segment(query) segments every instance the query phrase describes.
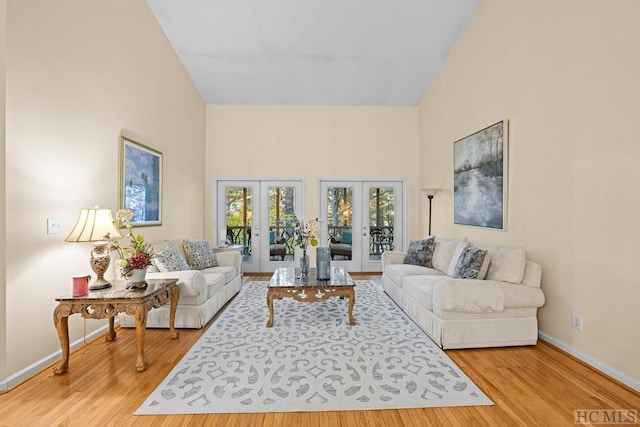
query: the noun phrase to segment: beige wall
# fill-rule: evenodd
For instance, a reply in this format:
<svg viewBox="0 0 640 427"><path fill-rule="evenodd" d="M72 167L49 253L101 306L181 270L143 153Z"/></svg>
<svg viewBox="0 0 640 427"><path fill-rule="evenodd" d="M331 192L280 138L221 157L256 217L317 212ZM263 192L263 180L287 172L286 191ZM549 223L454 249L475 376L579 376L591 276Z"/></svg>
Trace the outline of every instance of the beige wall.
<svg viewBox="0 0 640 427"><path fill-rule="evenodd" d="M640 309L640 288L636 265L640 256L640 215L638 118L640 114L640 2L633 0L606 2L598 0L532 1L484 0L420 104L420 184L446 188L434 200L434 233L445 236L468 237L473 241L524 246L528 256L543 265L543 288L548 301L540 311L540 330L593 361L605 364L640 385ZM501 119L510 120L509 193L509 220L507 232L453 225L453 142ZM570 321L572 312L584 316L584 331L573 330Z"/></svg>
<svg viewBox="0 0 640 427"><path fill-rule="evenodd" d="M362 179L373 178L406 179L408 195L417 192L417 132L417 109L413 107L334 107L284 106L232 106L208 105L207 110L207 218L215 218L215 179L220 178L289 178L304 179L306 199L305 210L307 218L318 214L318 192L319 178ZM414 197L408 197L408 233L417 233L418 227L414 213L417 209ZM217 229L214 222L207 222L207 236L213 239Z"/></svg>
<svg viewBox="0 0 640 427"><path fill-rule="evenodd" d="M52 318L56 296L69 294L72 274L89 272L88 258L91 245L65 243L64 239L74 224L80 208L97 205L117 210L119 137L121 133L164 153L164 187L163 226L139 229L150 240L204 234L204 188L205 105L144 0L28 0L9 0L7 11L7 156L6 160L7 214L7 257L6 290L7 306L6 345L7 369L9 376L60 349ZM82 337L82 318L73 315L70 319L71 341ZM46 220L49 216L62 221L63 234L46 234ZM87 320L88 331L104 325L105 321Z"/></svg>
<svg viewBox="0 0 640 427"><path fill-rule="evenodd" d="M5 173L6 123L6 109L5 105L6 97L6 0L0 0L0 163L2 172L0 175L0 349L6 348L6 262L6 229L5 212L6 208ZM6 352L0 350L0 392L7 387L3 383L3 379L7 377L6 364Z"/></svg>

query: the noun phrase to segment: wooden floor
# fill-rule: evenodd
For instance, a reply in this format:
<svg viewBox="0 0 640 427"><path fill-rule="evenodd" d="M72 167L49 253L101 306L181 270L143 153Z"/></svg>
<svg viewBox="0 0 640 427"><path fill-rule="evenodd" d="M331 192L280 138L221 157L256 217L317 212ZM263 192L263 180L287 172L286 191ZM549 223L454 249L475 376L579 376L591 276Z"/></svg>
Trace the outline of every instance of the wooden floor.
<svg viewBox="0 0 640 427"><path fill-rule="evenodd" d="M0 426L95 426L313 426L467 426L548 426L573 425L574 409L640 409L640 395L604 376L548 344L541 342L536 346L508 348L446 351L456 364L496 403L492 406L339 412L193 415L167 416L133 416L135 411L202 334L204 330L182 330L179 340L171 340L166 330L151 329L147 331L145 349L151 365L144 373L137 373L134 368L136 349L135 330L119 328L117 341L110 343L98 339L71 354L69 374L55 376L50 367L7 393L0 395ZM266 280L266 276L245 274L245 282L252 280ZM369 275L353 275L357 279L369 279Z"/></svg>

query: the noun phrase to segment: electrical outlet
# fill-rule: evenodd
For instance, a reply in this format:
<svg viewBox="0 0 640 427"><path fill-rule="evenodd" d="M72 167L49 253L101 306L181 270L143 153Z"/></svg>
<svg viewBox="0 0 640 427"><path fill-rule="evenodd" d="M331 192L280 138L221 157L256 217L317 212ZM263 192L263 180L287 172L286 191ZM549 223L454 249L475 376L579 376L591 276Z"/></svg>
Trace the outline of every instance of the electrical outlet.
<svg viewBox="0 0 640 427"><path fill-rule="evenodd" d="M574 313L572 313L572 317L571 320L573 328L574 328L581 331L583 328L583 319L582 315Z"/></svg>
<svg viewBox="0 0 640 427"><path fill-rule="evenodd" d="M60 220L55 218L47 218L47 234L57 234L62 233L62 228Z"/></svg>

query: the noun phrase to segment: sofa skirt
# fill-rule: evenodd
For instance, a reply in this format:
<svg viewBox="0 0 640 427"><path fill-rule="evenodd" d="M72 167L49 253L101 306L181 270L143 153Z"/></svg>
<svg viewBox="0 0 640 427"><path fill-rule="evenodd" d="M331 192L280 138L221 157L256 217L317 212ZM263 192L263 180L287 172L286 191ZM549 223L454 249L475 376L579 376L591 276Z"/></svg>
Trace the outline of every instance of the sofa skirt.
<svg viewBox="0 0 640 427"><path fill-rule="evenodd" d="M391 280L383 275L383 289L409 317L439 346L444 349L497 347L529 345L536 345L538 337L537 310L533 308L519 309L508 309L501 313L455 313L456 317L470 317L459 319L442 319L419 303L413 298L404 292Z"/></svg>
<svg viewBox="0 0 640 427"><path fill-rule="evenodd" d="M237 277L220 289L210 298L200 305L182 305L178 304L178 308L176 312L175 323L175 328L203 328L215 315L233 296L239 292L242 281L241 275ZM152 309L148 312L147 319L147 328L169 328L170 305L168 304L161 307ZM118 313L118 319L121 327L136 327L134 317L125 313Z"/></svg>

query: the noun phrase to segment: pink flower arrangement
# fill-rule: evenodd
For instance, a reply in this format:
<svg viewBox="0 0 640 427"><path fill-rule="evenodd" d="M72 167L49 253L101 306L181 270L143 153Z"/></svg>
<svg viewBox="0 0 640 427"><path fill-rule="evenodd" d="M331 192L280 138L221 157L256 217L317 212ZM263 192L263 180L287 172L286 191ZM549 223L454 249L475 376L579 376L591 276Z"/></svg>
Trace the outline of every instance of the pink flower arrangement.
<svg viewBox="0 0 640 427"><path fill-rule="evenodd" d="M129 209L121 209L116 213L117 224L119 228L126 227L127 231L127 236L130 241L129 247L122 247L116 239L112 239L112 249L117 250L120 258L118 262L122 276L126 278L130 277L133 269L143 269L151 264L151 260L155 255L152 247L147 243L142 235L133 235L131 221L133 214Z"/></svg>
<svg viewBox="0 0 640 427"><path fill-rule="evenodd" d="M148 254L144 253L135 253L129 257L128 262L131 268L138 269L142 269L151 264L151 258Z"/></svg>

